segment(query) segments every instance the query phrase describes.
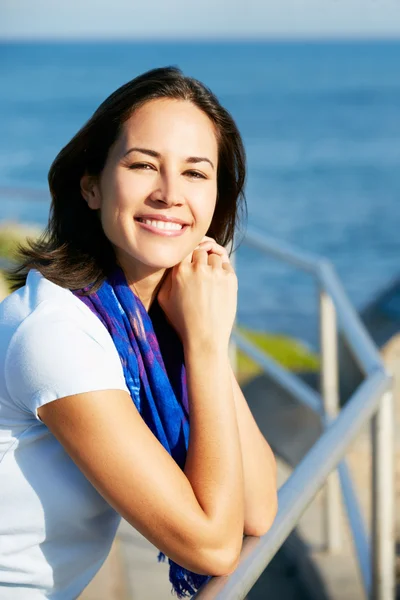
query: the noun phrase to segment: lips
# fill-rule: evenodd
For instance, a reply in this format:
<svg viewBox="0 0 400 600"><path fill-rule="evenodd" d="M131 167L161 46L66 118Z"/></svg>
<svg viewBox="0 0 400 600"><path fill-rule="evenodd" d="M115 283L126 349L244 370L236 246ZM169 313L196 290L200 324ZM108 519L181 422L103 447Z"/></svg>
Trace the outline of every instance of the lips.
<svg viewBox="0 0 400 600"><path fill-rule="evenodd" d="M183 225L179 223L170 221L156 220L139 218L135 220L150 226L155 227L161 230L174 231L178 231L182 229Z"/></svg>
<svg viewBox="0 0 400 600"><path fill-rule="evenodd" d="M174 237L182 235L188 228L189 224L179 219L163 216L165 215L143 215L134 218L135 220L141 228L158 235L166 237Z"/></svg>
<svg viewBox="0 0 400 600"><path fill-rule="evenodd" d="M178 218L160 214L144 214L139 216L135 219L143 221L143 220L160 221L165 222L176 223L182 225L187 225L191 224L189 223L188 222Z"/></svg>

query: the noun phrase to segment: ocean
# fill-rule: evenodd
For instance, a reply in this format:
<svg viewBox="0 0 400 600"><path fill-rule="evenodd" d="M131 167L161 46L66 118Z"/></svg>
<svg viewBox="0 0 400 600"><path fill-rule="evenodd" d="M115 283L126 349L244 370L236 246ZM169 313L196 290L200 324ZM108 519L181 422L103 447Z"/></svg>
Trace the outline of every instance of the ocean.
<svg viewBox="0 0 400 600"><path fill-rule="evenodd" d="M352 302L359 311L400 272L400 42L249 42L171 43L154 41L143 43L112 42L64 43L0 43L0 220L16 220L44 225L48 215L47 171L55 155L89 117L101 101L117 87L145 70L160 66L177 65L187 74L198 78L212 89L235 118L244 139L248 163L247 196L249 225L271 236L326 257L332 261ZM241 245L235 255L239 284L238 322L253 328L296 336L314 347L317 341L317 298L315 282L308 276Z"/></svg>

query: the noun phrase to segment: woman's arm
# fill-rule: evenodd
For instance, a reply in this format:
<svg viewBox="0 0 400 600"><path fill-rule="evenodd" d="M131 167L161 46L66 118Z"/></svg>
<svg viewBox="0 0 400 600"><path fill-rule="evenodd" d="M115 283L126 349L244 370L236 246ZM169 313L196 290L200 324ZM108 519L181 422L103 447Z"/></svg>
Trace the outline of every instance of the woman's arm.
<svg viewBox="0 0 400 600"><path fill-rule="evenodd" d="M231 370L228 357L225 349L212 342L207 347L194 341L185 347L185 362L186 366L190 413L190 441L184 471L191 485L198 502L210 521L215 523L215 527L220 529L219 536L227 541L227 547L235 549L233 554L238 560L243 540L244 518L244 487L242 455L231 380Z"/></svg>
<svg viewBox="0 0 400 600"><path fill-rule="evenodd" d="M277 511L277 490L275 458L268 444L258 428L240 388L233 373L230 369L238 425L239 429L244 475L245 510L244 519L244 534L258 536L263 535L271 526ZM199 246L203 251L219 256L222 262L230 264L226 248L217 244L213 238L205 236Z"/></svg>
<svg viewBox="0 0 400 600"><path fill-rule="evenodd" d="M202 394L201 402L208 407L201 416L198 410L196 434L191 437L189 447L190 457L186 475L155 437L140 415L128 393L120 390L108 390L84 393L55 400L40 407L37 413L90 482L114 509L162 552L182 566L200 574L219 576L229 574L237 565L242 542L243 516L240 512L240 491L238 505L231 507L227 514L222 513L219 506L226 507L228 490L233 491L240 480L240 470L234 473L231 464L237 457L227 456L229 449L233 449L235 444L228 436L228 426L223 432L223 443L217 444L216 425L209 432L211 440L205 436L202 420L215 422L214 415L228 409L232 414L231 425L236 419L228 394L215 403L215 396L210 397L212 381L216 378L211 375L209 389L197 387L192 397L196 402ZM230 474L218 481L225 467ZM188 377L192 382L196 376L194 372ZM235 518L234 510L239 510L239 515ZM235 496L232 506L238 501ZM203 446L210 443L210 448Z"/></svg>
<svg viewBox="0 0 400 600"><path fill-rule="evenodd" d="M243 464L245 505L244 514L244 535L262 536L271 526L276 515L278 506L277 495L276 464L275 459L270 447L258 427L232 370L230 369L234 395L234 400L239 430Z"/></svg>

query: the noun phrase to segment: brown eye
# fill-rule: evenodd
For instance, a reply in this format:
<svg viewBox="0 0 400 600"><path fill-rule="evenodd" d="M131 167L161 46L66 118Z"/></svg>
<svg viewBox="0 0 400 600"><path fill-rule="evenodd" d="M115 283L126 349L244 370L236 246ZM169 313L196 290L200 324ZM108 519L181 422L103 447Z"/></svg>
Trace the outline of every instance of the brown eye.
<svg viewBox="0 0 400 600"><path fill-rule="evenodd" d="M145 170L149 170L154 168L153 166L146 163L135 163L131 165L130 164L129 169L134 170L141 169Z"/></svg>
<svg viewBox="0 0 400 600"><path fill-rule="evenodd" d="M201 173L196 171L190 170L185 172L191 177L195 179L206 179L206 177Z"/></svg>

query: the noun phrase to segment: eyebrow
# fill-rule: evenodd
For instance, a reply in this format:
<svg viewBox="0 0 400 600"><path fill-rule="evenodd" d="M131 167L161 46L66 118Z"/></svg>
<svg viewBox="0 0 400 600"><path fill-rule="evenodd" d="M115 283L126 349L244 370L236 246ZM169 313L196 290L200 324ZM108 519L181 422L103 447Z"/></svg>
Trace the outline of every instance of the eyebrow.
<svg viewBox="0 0 400 600"><path fill-rule="evenodd" d="M139 152L150 156L154 158L159 158L162 156L157 151L145 148L131 147L124 155L125 158L129 153L134 152ZM208 162L214 170L215 169L214 165L211 160L206 157L191 156L187 158L185 162L189 163L194 164L201 162Z"/></svg>

